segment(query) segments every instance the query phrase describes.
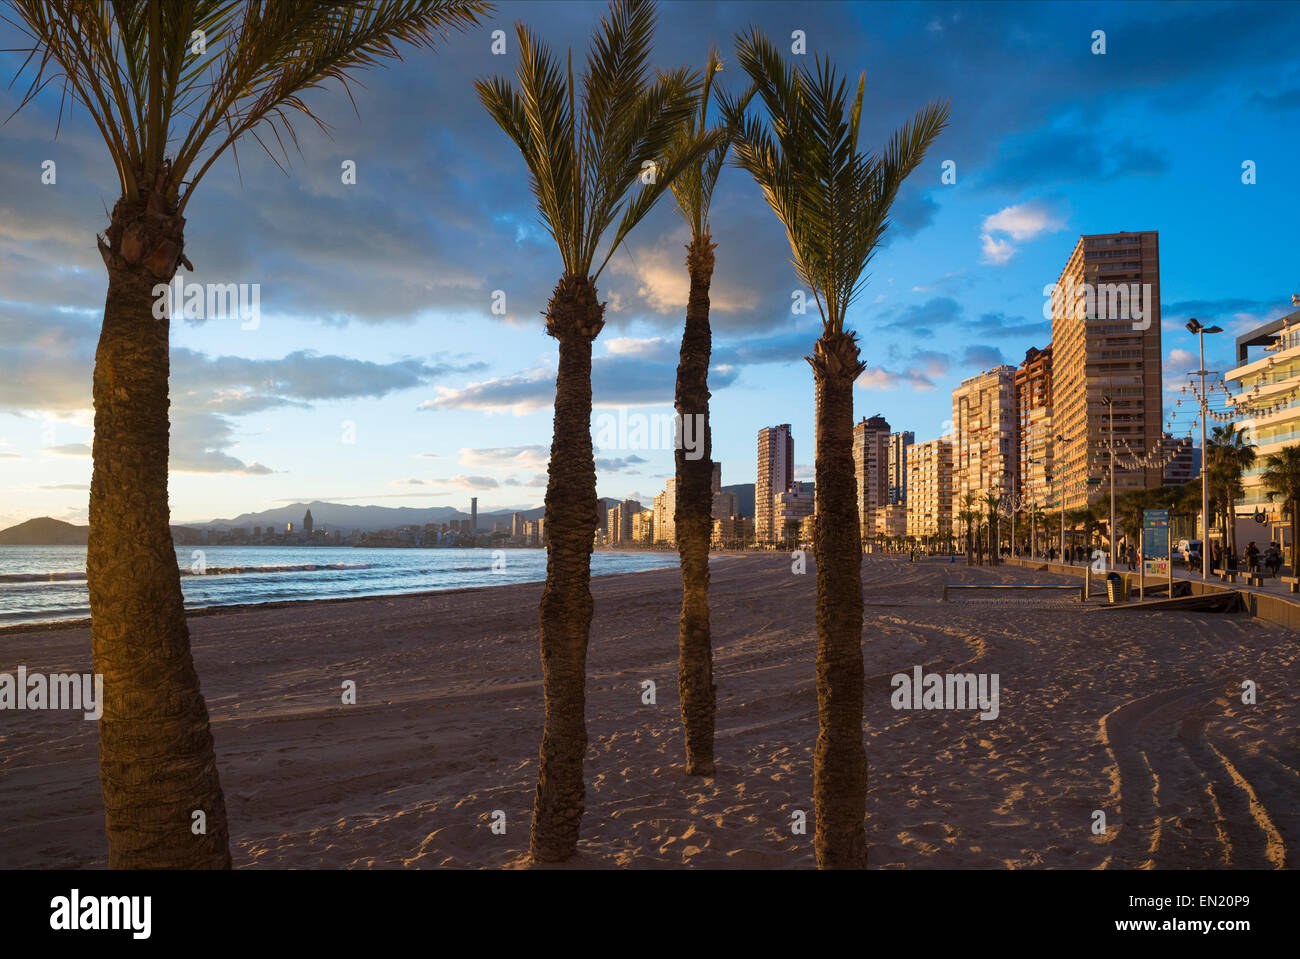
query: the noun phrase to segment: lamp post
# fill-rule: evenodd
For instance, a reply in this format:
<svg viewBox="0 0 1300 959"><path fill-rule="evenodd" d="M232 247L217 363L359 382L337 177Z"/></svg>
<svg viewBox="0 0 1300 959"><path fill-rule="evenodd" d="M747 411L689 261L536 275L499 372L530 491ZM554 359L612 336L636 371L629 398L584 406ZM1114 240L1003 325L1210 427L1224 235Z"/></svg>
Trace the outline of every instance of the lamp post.
<svg viewBox="0 0 1300 959"><path fill-rule="evenodd" d="M1109 392L1103 394L1102 403L1108 408L1109 422L1108 432L1109 464L1110 509L1108 530L1110 543L1109 556L1109 567L1112 572L1115 567L1115 553L1117 546L1117 538L1115 524L1115 505L1114 486L1115 474L1114 457L1115 453L1113 425L1113 398Z"/></svg>
<svg viewBox="0 0 1300 959"><path fill-rule="evenodd" d="M1059 488L1057 494L1060 507L1060 556L1063 562L1065 558L1065 516L1064 493L1064 468L1056 463L1055 475ZM1061 433L1055 437L1056 449L1061 449L1066 439Z"/></svg>
<svg viewBox="0 0 1300 959"><path fill-rule="evenodd" d="M1200 398L1200 416L1202 439L1202 466L1201 470L1202 492L1202 512L1203 538L1201 551L1203 580L1208 580L1209 570L1209 525L1208 502L1208 458L1206 425L1208 405L1205 383L1205 378L1208 372L1205 367L1204 350L1204 335L1222 332L1221 328L1216 325L1205 327L1194 317L1189 319L1186 328L1198 337L1200 354L1200 367L1198 371L1201 383Z"/></svg>

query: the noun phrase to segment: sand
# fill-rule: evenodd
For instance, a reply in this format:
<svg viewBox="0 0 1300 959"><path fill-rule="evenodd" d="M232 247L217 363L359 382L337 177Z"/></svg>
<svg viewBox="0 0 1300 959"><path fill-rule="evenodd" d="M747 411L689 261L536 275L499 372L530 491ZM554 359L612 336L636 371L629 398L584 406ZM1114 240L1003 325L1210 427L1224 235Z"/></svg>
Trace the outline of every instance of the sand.
<svg viewBox="0 0 1300 959"><path fill-rule="evenodd" d="M941 582L1067 582L1045 573L870 556L864 566L869 863L872 868L1294 868L1300 861L1300 764L1297 635L1241 615L1091 613L1063 595L938 601ZM523 867L543 716L536 615L540 583L411 596L227 610L191 619L195 657L212 719L237 868ZM717 776L685 777L675 674L679 583L676 569L598 578L589 660L587 802L577 867L812 868L812 752L816 736L814 574L794 575L787 553L725 555L714 563L712 602L718 690ZM106 863L94 724L67 712L0 712L0 868L103 867ZM928 671L998 674L999 716L983 722L973 710L895 710L889 677L919 665ZM87 629L0 632L0 670L85 671L90 667ZM1257 684L1258 704L1241 703L1241 681ZM357 705L340 702L344 680L357 683ZM791 832L796 810L810 818L806 835ZM655 703L643 703L644 680L656 683ZM1108 829L1094 835L1095 810L1104 811ZM497 809L504 813L504 835L490 828Z"/></svg>

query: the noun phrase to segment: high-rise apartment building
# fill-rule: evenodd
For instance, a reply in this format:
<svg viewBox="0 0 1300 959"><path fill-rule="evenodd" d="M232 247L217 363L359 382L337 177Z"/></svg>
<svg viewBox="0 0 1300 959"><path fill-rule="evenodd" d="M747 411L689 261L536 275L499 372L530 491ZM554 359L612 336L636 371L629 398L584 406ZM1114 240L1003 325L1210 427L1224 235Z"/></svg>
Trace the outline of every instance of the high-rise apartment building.
<svg viewBox="0 0 1300 959"><path fill-rule="evenodd" d="M1268 525L1258 527L1257 541L1270 541L1288 549L1296 532L1295 519L1284 506L1283 498L1269 493L1262 480L1268 457L1300 442L1300 310L1244 333L1236 339L1237 365L1224 375L1234 397L1229 406L1236 425L1255 446L1257 457L1255 465L1243 474L1244 497L1234 503L1233 512L1239 523L1258 513ZM1238 550L1248 541L1238 535Z"/></svg>
<svg viewBox="0 0 1300 959"><path fill-rule="evenodd" d="M1014 376L1017 399L1019 463L1018 487L1024 505L1036 504L1044 508L1057 505L1058 479L1054 473L1054 443L1052 409L1052 348L1050 344L1042 350L1031 348Z"/></svg>
<svg viewBox="0 0 1300 959"><path fill-rule="evenodd" d="M758 432L757 451L757 465L755 489L755 540L760 544L774 542L781 537L781 530L774 525L775 496L788 490L793 482L794 461L793 444L789 423L762 429Z"/></svg>
<svg viewBox="0 0 1300 959"><path fill-rule="evenodd" d="M868 418L864 417L853 429L853 459L857 490L857 500L860 537L864 542L871 539L876 529L875 512L889 504L889 490L890 424L878 414Z"/></svg>
<svg viewBox="0 0 1300 959"><path fill-rule="evenodd" d="M471 503L469 533L474 534L478 532L477 509L477 498L472 496Z"/></svg>
<svg viewBox="0 0 1300 959"><path fill-rule="evenodd" d="M632 515L631 538L634 543L641 545L650 545L654 543L654 511L643 509Z"/></svg>
<svg viewBox="0 0 1300 959"><path fill-rule="evenodd" d="M611 546L629 543L633 540L633 517L643 509L638 501L628 499L607 511L607 541Z"/></svg>
<svg viewBox="0 0 1300 959"><path fill-rule="evenodd" d="M792 482L786 490L773 496L773 526L777 540L792 543L798 542L803 536L800 527L800 522L814 513L814 498L813 483Z"/></svg>
<svg viewBox="0 0 1300 959"><path fill-rule="evenodd" d="M1063 439L1054 450L1054 459L1061 476L1066 508L1081 508L1108 490L1109 442L1113 439L1119 456L1141 457L1158 452L1162 437L1163 414L1159 253L1157 230L1080 236L1051 296L1053 431ZM1130 471L1117 467L1114 481L1115 493L1158 486L1163 475L1160 464ZM1114 436L1109 432L1113 412Z"/></svg>
<svg viewBox="0 0 1300 959"><path fill-rule="evenodd" d="M676 545L675 530L675 514L677 497L676 492L676 477L671 477L666 480L665 490L656 496L654 500L654 522L653 527L655 544L670 546Z"/></svg>
<svg viewBox="0 0 1300 959"><path fill-rule="evenodd" d="M512 516L511 535L513 539L522 539L524 535L524 528L525 518L522 512L514 512Z"/></svg>
<svg viewBox="0 0 1300 959"><path fill-rule="evenodd" d="M1019 435L1015 381L1016 367L1003 365L964 380L952 395L954 429L952 515L959 513L966 494L973 495L982 504L987 494L1003 496L1015 494L1018 485L1019 461Z"/></svg>
<svg viewBox="0 0 1300 959"><path fill-rule="evenodd" d="M952 514L953 500L953 452L955 444L952 436L947 436L909 447L907 458L908 474L908 496L906 506L906 535L922 538L933 537L945 538L953 532Z"/></svg>
<svg viewBox="0 0 1300 959"><path fill-rule="evenodd" d="M906 504L907 482L907 466L906 462L907 448L915 443L915 433L910 431L892 433L889 439L888 458L888 504L893 505L902 505Z"/></svg>
<svg viewBox="0 0 1300 959"><path fill-rule="evenodd" d="M1164 466L1163 485L1170 486L1181 486L1199 477L1201 466L1201 449L1193 445L1193 439L1189 436L1178 438L1169 433L1164 433L1164 454L1170 457Z"/></svg>

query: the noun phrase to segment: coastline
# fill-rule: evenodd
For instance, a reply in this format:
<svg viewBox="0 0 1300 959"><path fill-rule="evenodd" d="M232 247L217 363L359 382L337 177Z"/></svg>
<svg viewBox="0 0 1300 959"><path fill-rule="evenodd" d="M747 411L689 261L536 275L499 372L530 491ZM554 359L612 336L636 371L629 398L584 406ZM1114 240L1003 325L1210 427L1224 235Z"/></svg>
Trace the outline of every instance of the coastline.
<svg viewBox="0 0 1300 959"><path fill-rule="evenodd" d="M284 608L314 604L350 603L359 601L408 597L425 597L435 595L452 595L544 583L544 579L495 584L491 583L468 587L461 586L438 589L369 594L356 596L287 600L273 600L262 602L186 607L186 619L220 614L231 611ZM81 618L43 622L0 625L0 639L12 634L59 630L90 628L91 617ZM593 580L611 577L632 576L678 567L673 562L644 569L592 574ZM710 561L742 553L746 551L710 552ZM661 552L659 551L605 550L605 552Z"/></svg>

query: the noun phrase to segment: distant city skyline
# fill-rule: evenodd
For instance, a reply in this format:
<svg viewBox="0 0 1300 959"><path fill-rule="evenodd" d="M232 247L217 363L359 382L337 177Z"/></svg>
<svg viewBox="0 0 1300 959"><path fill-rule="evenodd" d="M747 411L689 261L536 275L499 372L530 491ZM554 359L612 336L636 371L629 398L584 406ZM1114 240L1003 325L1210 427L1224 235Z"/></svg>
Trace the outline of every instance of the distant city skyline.
<svg viewBox="0 0 1300 959"><path fill-rule="evenodd" d="M952 432L951 389L1053 340L1045 296L1081 236L1104 232L1159 230L1164 422L1198 357L1183 324L1190 315L1226 329L1206 342L1208 367L1233 369L1233 337L1285 315L1300 284L1290 233L1300 211L1300 186L1293 177L1300 70L1265 52L1300 25L1296 6L1267 4L751 5L662 3L654 64L701 64L711 41L722 49L725 84L737 85L731 33L748 18L777 38L804 29L810 54L829 53L850 76L869 71L862 141L874 148L920 98L952 98L953 125L907 184L849 324L860 332L867 369L854 392L855 420L877 413L922 444ZM416 53L353 89L358 111L334 90L308 95L333 137L304 124L287 176L255 148L217 164L187 214L185 282L259 284L260 320L173 318L170 505L173 522L200 522L302 501L457 507L477 495L482 513L534 509L544 500L555 351L540 321L558 266L512 149L473 96L472 80L503 69L490 52L490 31L528 20L556 49L582 51L600 5L502 3L491 20L429 57ZM70 108L55 139L60 94L55 83L0 130L0 512L0 528L42 515L84 525L91 465L91 370L106 280L93 240L116 193L116 175L84 109ZM797 444L792 480L812 481L812 380L805 360L820 327L815 308L792 313L796 283L784 234L749 178L728 167L713 204L713 453L731 484L755 482L754 434L767 424L789 423ZM595 415L670 416L686 288L682 226L663 203L600 278L599 293L610 304L593 363ZM599 495L651 504L673 472L673 453L650 431L625 430L597 454ZM0 116L10 115L24 89L0 83ZM1107 30L1108 53L1089 52L1096 28ZM416 93L428 112L412 125L407 107ZM341 183L340 164L356 161L356 185ZM21 59L0 53L0 73L15 74ZM20 46L10 28L0 26L0 48ZM56 162L57 182L41 183L44 161Z"/></svg>

